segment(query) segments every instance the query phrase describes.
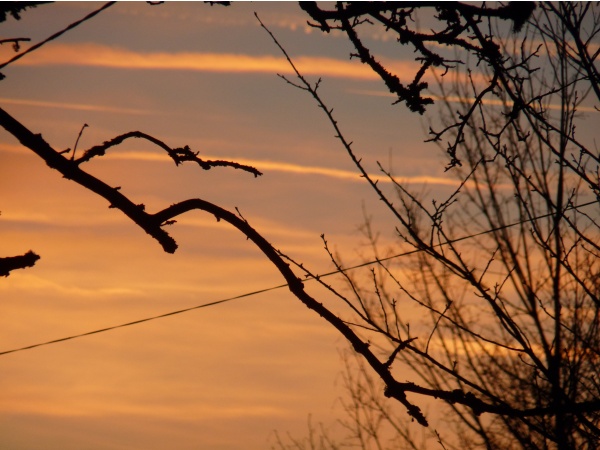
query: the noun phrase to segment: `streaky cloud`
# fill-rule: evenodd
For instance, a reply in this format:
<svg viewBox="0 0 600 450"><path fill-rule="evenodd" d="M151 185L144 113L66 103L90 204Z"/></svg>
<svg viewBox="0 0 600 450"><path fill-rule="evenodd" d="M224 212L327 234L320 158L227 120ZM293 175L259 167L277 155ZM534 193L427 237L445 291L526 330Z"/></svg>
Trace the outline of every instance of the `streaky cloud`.
<svg viewBox="0 0 600 450"><path fill-rule="evenodd" d="M174 53L158 52L144 53L126 49L88 43L80 44L50 44L42 51L34 53L17 63L29 66L49 66L53 65L90 66L123 69L154 70L185 70L202 72L292 74L292 69L284 57L269 55L253 55L222 53L178 52ZM355 61L347 61L333 58L313 56L296 56L293 61L304 75L312 75L365 80L378 80L378 75L368 68ZM413 74L421 66L413 61L393 60L385 63L397 73Z"/></svg>
<svg viewBox="0 0 600 450"><path fill-rule="evenodd" d="M277 161L248 159L209 155L199 155L204 159L218 159L233 160L238 163L256 167L260 170L266 172L271 171L309 175L318 175L333 178L351 181L362 182L363 180L360 174L354 171L315 166L309 166ZM400 183L418 184L416 183L455 186L461 184L456 180L449 178L426 176L412 176L396 175L395 180ZM140 151L128 151L121 153L113 153L109 156L114 159L148 161L172 161L167 155L156 153ZM392 179L382 174L369 174L370 178L381 183L391 183Z"/></svg>
<svg viewBox="0 0 600 450"><path fill-rule="evenodd" d="M136 115L151 115L153 112L146 110L105 106L93 104L83 104L49 101L44 101L19 98L10 98L2 97L0 100L3 104L9 104L23 106L50 108L64 109L84 111L90 111L116 113Z"/></svg>
<svg viewBox="0 0 600 450"><path fill-rule="evenodd" d="M471 104L475 101L475 97L469 97L449 96L443 97L429 93L426 95L437 101L445 101L450 103L467 104ZM353 89L348 91L355 94L370 96L396 98L396 95L388 92L372 90ZM481 100L484 105L496 106L513 107L513 101L505 101L498 99L485 98ZM599 110L593 107L578 105L577 107L577 111L584 112L600 112ZM553 110L561 110L561 104L549 104L544 107Z"/></svg>

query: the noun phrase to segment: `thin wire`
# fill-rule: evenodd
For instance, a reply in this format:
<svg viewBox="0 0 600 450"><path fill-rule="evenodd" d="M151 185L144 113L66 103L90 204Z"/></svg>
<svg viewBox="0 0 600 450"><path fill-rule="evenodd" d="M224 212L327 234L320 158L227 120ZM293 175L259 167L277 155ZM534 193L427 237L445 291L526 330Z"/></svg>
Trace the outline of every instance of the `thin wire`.
<svg viewBox="0 0 600 450"><path fill-rule="evenodd" d="M21 351L28 350L43 346L54 344L92 335L114 330L188 312L232 301L287 287L287 283L270 287L207 303L129 322L96 330L49 341L0 352L0 356ZM452 240L434 245L433 247L439 247L473 238L544 218L552 216L552 212L532 218L516 222ZM416 249L370 261L318 275L319 278L326 277L375 264L420 252L423 249ZM564 211L568 210L582 208L597 203L597 199L583 204L569 207ZM307 282L315 279L310 277L306 279Z"/></svg>
<svg viewBox="0 0 600 450"><path fill-rule="evenodd" d="M484 235L509 228L529 222L549 217L554 215L554 213L548 213L543 215L542 215L494 228L480 232L433 245L432 248L440 247L445 245L452 244ZM400 257L418 253L425 250L419 249L412 250L382 258L380 258L339 270L337 270L319 275L319 278L360 268L386 261ZM583 208L600 202L597 199L583 204L575 205L565 208L565 212L572 209Z"/></svg>
<svg viewBox="0 0 600 450"><path fill-rule="evenodd" d="M281 285L267 288L216 301L211 302L155 316L145 318L133 321L92 331L70 336L45 342L31 345L6 351L0 352L0 356L26 350L79 338L134 325L171 316L176 315L195 310L224 303L235 300L282 288L287 286L287 284L283 284Z"/></svg>

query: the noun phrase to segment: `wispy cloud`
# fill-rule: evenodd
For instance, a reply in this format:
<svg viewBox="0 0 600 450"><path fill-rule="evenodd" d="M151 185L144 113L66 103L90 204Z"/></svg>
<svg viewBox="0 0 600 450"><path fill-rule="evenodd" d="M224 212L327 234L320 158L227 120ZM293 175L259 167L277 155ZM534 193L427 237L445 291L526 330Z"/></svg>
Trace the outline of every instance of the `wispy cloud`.
<svg viewBox="0 0 600 450"><path fill-rule="evenodd" d="M139 115L148 115L153 113L147 110L134 109L130 108L123 108L106 106L91 104L83 104L49 101L43 101L27 99L10 98L2 97L0 99L0 103L5 104L9 104L23 106L27 106L49 108L54 108L87 111L92 111Z"/></svg>
<svg viewBox="0 0 600 450"><path fill-rule="evenodd" d="M277 172L294 173L308 175L316 175L351 181L364 182L360 174L356 171L338 169L316 166L309 166L277 161L248 159L242 158L231 158L222 156L206 155L200 155L205 159L221 159L234 161L238 163L252 166L267 173L271 171ZM453 179L449 178L426 176L405 176L400 174L395 177L398 182L415 184L420 183L454 186L458 186L459 182ZM172 161L169 157L163 154L139 151L129 151L127 152L110 154L111 158L126 160L155 161ZM370 178L385 183L391 183L391 181L387 176L380 174L369 174Z"/></svg>
<svg viewBox="0 0 600 450"><path fill-rule="evenodd" d="M429 93L425 94L436 101L445 101L451 103L457 103L462 104L464 103L471 104L475 101L475 97L468 97L450 96L442 97ZM371 90L362 90L354 89L349 92L361 95L384 97L397 98L397 96L388 92ZM506 101L498 99L486 98L481 100L484 105L496 106L513 107L513 101ZM576 111L583 112L600 112L599 110L593 107L579 105ZM544 107L553 110L561 110L561 104L549 104Z"/></svg>
<svg viewBox="0 0 600 450"><path fill-rule="evenodd" d="M17 63L32 66L63 65L73 65L118 68L122 69L185 70L206 72L249 73L273 73L290 74L292 69L283 57L270 55L247 55L243 54L184 52L173 53L155 52L143 53L121 48L87 43L83 44L57 44L49 45L40 51L31 54ZM370 69L357 61L348 61L325 57L307 56L296 56L294 61L303 74L367 80L375 80L379 77ZM387 62L390 69L398 74L407 73L413 75L420 66L417 62L396 60Z"/></svg>
<svg viewBox="0 0 600 450"><path fill-rule="evenodd" d="M347 170L316 166L310 166L278 161L250 159L202 154L201 157L206 160L227 160L255 167L266 173L270 171L276 172L293 173L304 175L316 175L343 180L358 182L363 182L361 175L356 171ZM173 162L166 154L145 151L133 151L121 152L116 151L108 153L106 157L119 160L142 161ZM458 186L458 181L450 178L427 176L412 176L397 174L395 177L396 181L403 183ZM1 144L0 152L23 152L23 147L16 145ZM372 173L368 176L381 183L392 183L386 175Z"/></svg>

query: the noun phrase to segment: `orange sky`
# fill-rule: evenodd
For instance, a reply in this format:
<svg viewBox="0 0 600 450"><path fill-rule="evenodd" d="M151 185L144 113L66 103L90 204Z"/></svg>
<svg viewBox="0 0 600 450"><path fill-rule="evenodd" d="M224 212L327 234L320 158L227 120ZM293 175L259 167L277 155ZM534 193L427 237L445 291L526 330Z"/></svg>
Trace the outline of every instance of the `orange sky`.
<svg viewBox="0 0 600 450"><path fill-rule="evenodd" d="M382 243L394 242L392 222L350 161L312 99L275 76L290 70L252 14L256 10L311 79L323 78L321 91L369 172L376 174L379 160L400 178L428 196L456 185L445 172L443 155L436 147L424 145L426 123L400 106L391 106L381 82L357 61L348 61L348 42L307 28L305 16L294 3L236 4L228 8L193 3L150 6L144 3L123 3L112 7L56 41L2 70L7 78L0 83L0 105L32 131L41 134L56 149L72 148L83 123L88 124L77 148L84 149L130 130L145 131L175 147L187 145L207 158L223 158L251 164L265 173L260 177L220 167L207 173L196 167L175 167L155 146L139 141L130 142L83 167L151 210L188 198L201 197L232 210L237 206L247 220L276 246L321 273L332 270L319 236L322 232L350 265L368 254L358 228L363 219L362 204L382 231ZM121 449L259 449L268 448L275 430L305 435L308 414L332 427L339 412L341 351L346 345L325 322L305 308L283 288L244 299L130 327L0 357L0 448ZM0 352L280 285L283 279L252 245L229 226L200 213L183 216L171 230L180 248L171 256L119 212L108 208L106 202L47 168L45 163L3 130L0 134L0 235L3 256L21 254L31 249L43 257L33 269L16 271L0 283ZM39 7L3 24L3 36L29 36L35 43L101 5L75 2ZM414 67L414 61L395 53L396 43L373 36L388 62L402 73ZM311 286L311 293L324 301L331 301L320 289ZM2 62L14 55L9 47L0 48Z"/></svg>

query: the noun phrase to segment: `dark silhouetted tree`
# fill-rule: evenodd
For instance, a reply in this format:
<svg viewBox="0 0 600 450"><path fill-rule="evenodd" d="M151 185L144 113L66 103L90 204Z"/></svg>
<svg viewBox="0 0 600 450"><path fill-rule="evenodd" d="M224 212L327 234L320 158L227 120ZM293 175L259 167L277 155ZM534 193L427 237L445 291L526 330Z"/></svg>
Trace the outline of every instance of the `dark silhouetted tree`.
<svg viewBox="0 0 600 450"><path fill-rule="evenodd" d="M597 70L599 11L594 3L481 5L452 2L336 3L331 11L309 1L300 5L323 32L344 33L357 52L353 55L377 73L398 102L420 115L433 111L430 141L445 145L449 170L457 176L461 186L447 198L427 203L394 179L391 169L381 168L397 188L394 196L383 191L362 166L359 156L321 96L318 83L312 84L299 73L287 82L309 93L324 112L348 156L395 219L400 243L392 252L406 254L403 260L380 254L370 221L363 227L378 260L366 280L346 270L331 252L330 257L350 290L341 290L278 250L238 214L200 198L187 199L152 213L83 168L129 138L141 138L156 144L177 163L192 162L207 170L221 165L260 175L259 170L232 162L202 160L187 147L174 148L149 134L133 131L83 151L77 159L63 153L1 108L0 125L53 169L101 197L132 220L170 253L178 247L166 229L178 216L193 210L202 210L235 227L259 248L280 272L294 296L335 328L359 356L364 380L381 385L382 392L421 426L430 424L420 405L426 400L446 407L455 424L453 437L442 436L440 445L450 448L596 448L600 434L599 338L600 244L598 213L600 155L592 144L574 133L583 102L600 102L600 78ZM360 36L366 27L380 27L414 49L421 66L408 85L383 64ZM303 279L315 278L340 299L340 306L332 310L307 291ZM377 431L358 413L352 423L361 431L363 449L377 441ZM402 318L405 305L416 305L429 320L413 324ZM364 399L354 396L349 411L366 411L377 397L370 394ZM416 445L410 434L398 432L396 444ZM439 87L429 85L424 79L431 72L442 78ZM361 385L349 380L350 394ZM292 66L294 60L281 48Z"/></svg>
<svg viewBox="0 0 600 450"><path fill-rule="evenodd" d="M427 203L396 180L388 169L381 168L396 184L398 199L389 198L372 180L371 185L398 221L397 232L402 244L382 255L371 223L367 220L364 230L380 263L370 274L371 291L364 277L346 276L352 298L339 294L355 312L347 321L361 326L361 337L376 347L380 359L396 366L397 379L415 373L414 381L396 385L379 381L388 398L398 390L445 399L445 420L450 422L439 445L448 448L523 448L594 449L600 440L600 228L598 218L600 155L592 137L576 135L577 124L600 103L600 78L597 67L600 10L590 3L539 4L535 12L525 6L527 20L515 22L512 31L497 20L517 5L475 12L472 5L443 4L435 7L440 31L410 30L424 5L337 3L335 10L325 11L312 4L303 6L323 31L340 30L354 44L357 57L379 74L391 92L415 112L425 113L435 98L441 99L440 121L430 127L431 140L440 144L449 156L448 168L462 184L450 197ZM408 424L390 411L379 391L373 389L374 375L361 361L355 376L346 376L348 396L343 422L350 425L350 442L360 448L429 448L408 432ZM396 34L400 44L413 46L424 68L442 67L437 86L429 87L421 70L410 85L402 86L398 77L380 64L358 36L360 30L377 24ZM326 113L346 149L368 180L368 176L316 89L300 77L299 87L308 91ZM430 317L423 323L407 323L401 312L411 302ZM438 55L441 43L453 43L452 57ZM402 249L406 255L401 263L386 257Z"/></svg>

